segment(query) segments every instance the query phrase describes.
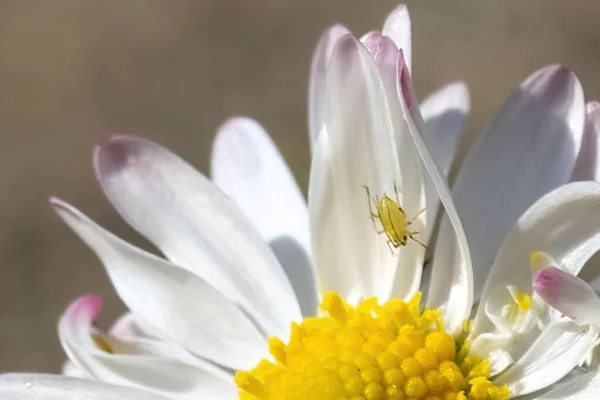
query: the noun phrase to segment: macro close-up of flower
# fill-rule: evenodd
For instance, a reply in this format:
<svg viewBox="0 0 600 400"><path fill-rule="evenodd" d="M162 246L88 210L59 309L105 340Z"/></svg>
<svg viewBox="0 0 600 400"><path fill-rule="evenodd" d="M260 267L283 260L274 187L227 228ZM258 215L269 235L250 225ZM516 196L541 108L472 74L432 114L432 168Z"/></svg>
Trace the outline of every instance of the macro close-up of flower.
<svg viewBox="0 0 600 400"><path fill-rule="evenodd" d="M411 23L407 7L401 4L388 15L381 29L357 38L340 24L326 29L317 45L310 70L308 124L311 159L307 202L282 156L264 128L248 116L231 118L219 128L212 149L210 178L164 147L144 138L118 134L94 149L93 163L100 186L117 213L165 256L159 257L116 237L68 203L54 196L50 202L57 214L98 256L127 311L106 331L94 325L104 303L100 296L86 295L72 302L58 322L58 336L68 359L61 375L7 373L0 376L0 399L103 399L384 400L423 399L427 400L592 399L600 392L600 373L596 350L600 333L599 300L592 281L576 277L585 266L594 276L592 256L600 249L600 192L597 137L600 126L600 103L587 100L576 74L557 64L539 69L523 80L480 133L449 186L447 182L471 103L466 83L451 82L419 102L412 81Z"/></svg>

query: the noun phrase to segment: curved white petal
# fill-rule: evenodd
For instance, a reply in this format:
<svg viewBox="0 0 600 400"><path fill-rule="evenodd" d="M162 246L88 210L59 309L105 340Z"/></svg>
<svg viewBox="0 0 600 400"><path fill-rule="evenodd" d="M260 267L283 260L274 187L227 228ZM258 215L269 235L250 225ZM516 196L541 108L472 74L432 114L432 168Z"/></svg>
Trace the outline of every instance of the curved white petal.
<svg viewBox="0 0 600 400"><path fill-rule="evenodd" d="M76 378L92 378L85 371L70 360L67 360L63 365L61 369L61 374L65 376Z"/></svg>
<svg viewBox="0 0 600 400"><path fill-rule="evenodd" d="M128 308L166 339L172 340L192 352L232 368L241 369L251 367L266 354L266 344L264 339L243 312L210 285L195 275L130 245L101 228L80 212L63 202L55 199L51 202L62 219L94 250L105 266L117 292Z"/></svg>
<svg viewBox="0 0 600 400"><path fill-rule="evenodd" d="M161 394L170 398L191 400L206 396L211 397L215 396L235 399L236 390L231 379L226 379L226 374L172 345L162 342L146 339L123 341L109 337L102 337L102 344L105 348L101 349L95 344L94 335L98 335L91 326L101 308L101 299L95 296L87 296L79 299L70 306L59 322L59 336L64 349L72 361L89 375L99 380L116 384L135 387Z"/></svg>
<svg viewBox="0 0 600 400"><path fill-rule="evenodd" d="M562 320L553 323L547 327L523 356L504 373L494 380L494 384L507 384L512 396L524 395L546 387L556 382L569 373L572 369L581 364L594 345L597 336L592 330L580 327L572 321Z"/></svg>
<svg viewBox="0 0 600 400"><path fill-rule="evenodd" d="M492 324L485 314L485 308L495 289L500 287L513 286L528 294L532 294L532 272L529 267L531 252L541 251L556 261L557 266L572 274L576 275L591 256L600 249L600 184L593 182L577 182L568 184L556 189L542 198L527 210L515 225L502 246L491 270L483 292L472 332L472 337L494 329Z"/></svg>
<svg viewBox="0 0 600 400"><path fill-rule="evenodd" d="M398 190L402 195L401 207L405 210L407 219L412 220L418 212L424 210L426 206L423 175L421 171L421 162L419 155L409 131L396 87L398 76L399 51L390 38L383 36L380 32L374 31L365 35L361 40L373 58L379 70L386 93L390 112L396 135L397 153L400 169L400 176L396 184ZM412 245L404 248L399 255L398 268L395 276L391 294L395 297L409 299L419 290L425 253L425 247ZM417 233L415 238L425 244L429 231L424 223L429 213L423 212L411 225L409 230ZM384 292L379 295L385 300L389 294ZM390 278L383 278L382 283L387 283Z"/></svg>
<svg viewBox="0 0 600 400"><path fill-rule="evenodd" d="M150 331L150 328L144 325L142 321L131 312L126 312L114 322L109 331L109 336L121 339L151 338L156 339ZM63 365L61 371L62 375L79 378L92 378L86 372L68 359Z"/></svg>
<svg viewBox="0 0 600 400"><path fill-rule="evenodd" d="M594 101L586 104L586 114L584 134L577 160L571 177L571 181L578 181L587 180L600 181L600 138L598 137L600 129L600 102Z"/></svg>
<svg viewBox="0 0 600 400"><path fill-rule="evenodd" d="M454 159L462 130L470 109L470 100L468 88L464 82L454 82L439 89L421 102L420 106L425 126L423 137L426 144L443 175L447 177ZM427 218L428 234L431 235L439 206L439 198L431 180L425 179L425 187L428 213Z"/></svg>
<svg viewBox="0 0 600 400"><path fill-rule="evenodd" d="M584 281L575 276L556 267L548 267L537 273L534 277L532 287L546 302L566 316L578 323L580 325L590 325L600 332L600 299L591 287Z"/></svg>
<svg viewBox="0 0 600 400"><path fill-rule="evenodd" d="M442 87L430 95L419 104L425 125L423 135L425 142L443 175L447 176L455 156L461 133L470 110L470 97L467 85L463 82L453 82Z"/></svg>
<svg viewBox="0 0 600 400"><path fill-rule="evenodd" d="M479 298L489 269L500 246L513 225L524 211L539 198L553 189L569 181L582 140L584 117L584 103L581 85L574 74L559 66L551 66L538 71L525 80L521 85L507 100L494 118L484 134L479 137L461 168L453 188L453 196L471 248L474 268L475 300ZM441 231L446 222L442 221Z"/></svg>
<svg viewBox="0 0 600 400"><path fill-rule="evenodd" d="M412 50L411 37L411 24L410 17L407 6L403 4L399 4L387 17L383 27L382 34L393 40L397 48L403 51L406 64L409 72L411 71Z"/></svg>
<svg viewBox="0 0 600 400"><path fill-rule="evenodd" d="M211 164L212 178L216 185L232 198L273 249L273 242L277 242L275 252L294 288L304 315L315 315L317 307L316 278L310 258L310 245L308 215L306 203L290 171L273 142L264 129L254 120L238 117L228 121L220 128L214 143Z"/></svg>
<svg viewBox="0 0 600 400"><path fill-rule="evenodd" d="M151 328L147 326L141 319L131 312L126 312L117 319L110 328L109 333L112 336L123 339L136 338L155 338Z"/></svg>
<svg viewBox="0 0 600 400"><path fill-rule="evenodd" d="M327 75L327 130L321 133L312 164L309 194L309 208L313 254L323 289L336 291L346 298L377 295L383 290L375 284L394 275L401 249L391 252L386 243L386 237L377 235L369 213L370 201L365 192L365 184L373 196L394 195L394 183L400 180L399 162L396 153L395 133L385 92L378 69L367 50L353 36L347 35L339 39L333 51Z"/></svg>
<svg viewBox="0 0 600 400"><path fill-rule="evenodd" d="M348 29L343 26L338 24L330 27L323 33L315 49L312 60L310 74L309 91L308 112L310 143L311 152L314 154L319 134L325 123L326 115L326 90L325 92L327 69L332 51L339 38L344 35L349 33Z"/></svg>
<svg viewBox="0 0 600 400"><path fill-rule="evenodd" d="M442 309L445 319L446 331L453 332L460 330L464 320L468 318L471 310L473 285L472 278L472 268L469 248L463 229L452 200L448 186L440 170L428 149L422 137L424 129L424 122L421 115L409 72L400 53L398 65L399 69L397 88L410 133L424 166L451 223L446 228L444 239L436 246L427 301L427 307Z"/></svg>
<svg viewBox="0 0 600 400"><path fill-rule="evenodd" d="M129 224L155 244L172 262L198 275L242 308L263 327L268 335L287 337L290 321L300 320L300 310L290 283L272 251L233 202L206 178L184 161L160 145L143 139L119 135L98 148L95 154L95 166L99 180L105 193L117 210Z"/></svg>
<svg viewBox="0 0 600 400"><path fill-rule="evenodd" d="M101 382L47 374L11 373L0 375L0 399L5 400L125 400L166 400L166 397L144 391L112 385Z"/></svg>
<svg viewBox="0 0 600 400"><path fill-rule="evenodd" d="M535 398L537 400L592 400L600 398L600 370L595 370L574 378L563 384L558 385L556 388Z"/></svg>

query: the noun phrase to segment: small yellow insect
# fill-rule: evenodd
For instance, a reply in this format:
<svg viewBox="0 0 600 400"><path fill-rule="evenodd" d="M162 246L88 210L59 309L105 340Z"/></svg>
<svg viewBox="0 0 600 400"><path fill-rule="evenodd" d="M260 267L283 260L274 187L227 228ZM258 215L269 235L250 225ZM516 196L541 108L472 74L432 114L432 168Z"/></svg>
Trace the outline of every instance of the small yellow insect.
<svg viewBox="0 0 600 400"><path fill-rule="evenodd" d="M425 248L427 248L423 243L413 236L420 233L409 231L409 227L425 210L420 211L415 217L407 221L405 212L400 205L398 190L397 186L394 185L396 196L396 200L394 200L384 193L382 198L371 196L369 188L365 185L368 198L370 215L377 233L381 234L385 233L388 239L387 243L392 251L402 246L406 246L409 238L413 240ZM376 223L376 218L380 221L382 226L382 230L379 230ZM376 212L373 211L371 201L374 203Z"/></svg>

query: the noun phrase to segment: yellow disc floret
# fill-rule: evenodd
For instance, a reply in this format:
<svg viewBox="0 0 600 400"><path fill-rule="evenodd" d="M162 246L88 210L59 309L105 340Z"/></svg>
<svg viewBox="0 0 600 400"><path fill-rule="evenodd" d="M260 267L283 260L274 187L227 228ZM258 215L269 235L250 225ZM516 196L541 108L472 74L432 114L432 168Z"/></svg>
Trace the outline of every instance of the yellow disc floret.
<svg viewBox="0 0 600 400"><path fill-rule="evenodd" d="M494 385L489 379L490 362L474 356L463 356L462 343L443 330L442 317L440 310L420 310L420 293L409 302L393 299L380 306L375 299L367 299L355 307L348 306L338 294L329 293L324 297L322 307L328 316L307 318L300 324L292 324L291 339L287 345L277 338L269 339L269 347L273 360L262 360L252 371L238 372L234 380L240 389L240 399L247 400L406 400L411 399L440 400L506 400L511 397L507 387Z"/></svg>

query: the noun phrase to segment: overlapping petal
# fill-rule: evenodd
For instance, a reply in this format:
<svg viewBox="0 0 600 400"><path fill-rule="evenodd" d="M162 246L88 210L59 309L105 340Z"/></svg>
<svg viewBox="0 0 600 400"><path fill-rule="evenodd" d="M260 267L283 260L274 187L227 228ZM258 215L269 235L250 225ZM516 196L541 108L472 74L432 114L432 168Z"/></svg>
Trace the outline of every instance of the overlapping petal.
<svg viewBox="0 0 600 400"><path fill-rule="evenodd" d="M575 378L567 382L540 396L535 398L537 400L590 400L598 398L600 395L600 371L591 371Z"/></svg>
<svg viewBox="0 0 600 400"><path fill-rule="evenodd" d="M469 248L462 225L459 219L445 179L422 138L422 133L425 129L423 119L418 106L417 97L408 71L400 52L398 63L399 69L397 87L403 112L407 122L408 129L422 162L450 221L443 241L440 241L436 247L427 301L427 306L434 308L439 308L444 312L446 330L453 333L460 329L464 320L469 316L472 305L472 268Z"/></svg>
<svg viewBox="0 0 600 400"><path fill-rule="evenodd" d="M103 262L119 296L132 311L164 338L175 342L192 352L232 368L246 368L255 364L266 352L266 342L261 334L243 312L220 293L196 275L149 254L124 242L95 224L84 215L64 202L53 200L53 205L60 216L96 253Z"/></svg>
<svg viewBox="0 0 600 400"><path fill-rule="evenodd" d="M327 76L327 70L332 51L338 39L344 35L349 33L348 29L343 26L338 24L330 27L324 32L319 41L315 50L311 64L309 88L308 113L309 131L309 136L311 152L314 154L319 135L325 124L326 118L325 110L326 108L326 93L325 89Z"/></svg>
<svg viewBox="0 0 600 400"><path fill-rule="evenodd" d="M73 362L90 377L103 381L126 386L136 387L176 399L194 399L205 396L234 397L236 392L232 382L224 372L193 356L177 346L156 340L142 338L122 340L96 332L92 325L101 307L101 299L95 296L86 296L75 301L64 314L59 324L59 334L63 347ZM101 342L102 350L97 346L96 341Z"/></svg>
<svg viewBox="0 0 600 400"><path fill-rule="evenodd" d="M393 124L400 170L399 180L395 182L396 188L402 195L401 207L405 210L407 219L412 220L409 230L417 233L414 237L422 243L427 243L428 228L424 223L427 216L427 212L417 215L426 208L425 200L424 183L419 154L411 137L396 87L400 68L398 68L399 56L399 51L393 41L379 32L375 31L365 35L361 40L373 58L379 70L386 94L389 109ZM391 294L396 297L408 299L418 291L422 273L422 267L424 256L424 247L411 245L400 250L399 259L399 266L396 272ZM387 298L389 293L381 292L380 296ZM387 283L387 277L382 281Z"/></svg>
<svg viewBox="0 0 600 400"><path fill-rule="evenodd" d="M555 188L569 181L582 140L584 117L584 103L581 85L573 73L559 66L551 66L538 71L525 80L509 98L493 120L484 134L479 137L461 168L453 188L453 196L470 244L474 265L475 299L479 298L489 269L502 242L521 214L540 197ZM447 222L442 220L441 233Z"/></svg>
<svg viewBox="0 0 600 400"><path fill-rule="evenodd" d="M373 200L367 197L364 186L369 188L371 195L379 198L386 194L395 199L395 185L402 185L397 149L396 132L390 111L389 102L379 69L368 50L352 36L346 35L339 39L332 54L327 77L327 105L326 132L321 133L312 165L309 195L309 212L311 220L311 234L313 253L320 275L322 286L328 290L334 290L347 298L387 294L391 291L390 282L394 275L403 250L391 251L386 244L385 237L376 235L376 223L369 214L369 207L373 207ZM409 193L405 193L399 188L400 204ZM416 242L408 246L419 246ZM412 264L405 268L416 268Z"/></svg>
<svg viewBox="0 0 600 400"><path fill-rule="evenodd" d="M382 34L390 38L394 43L397 48L403 52L406 65L410 73L411 71L412 58L411 21L407 6L404 4L400 4L389 14L384 23Z"/></svg>
<svg viewBox="0 0 600 400"><path fill-rule="evenodd" d="M290 171L270 137L258 123L248 118L232 118L220 128L214 143L211 161L212 181L234 200L272 248L284 269L294 289L304 315L315 315L317 307L316 279L311 260L311 256L307 208L306 203Z"/></svg>
<svg viewBox="0 0 600 400"><path fill-rule="evenodd" d="M525 354L493 382L499 384L507 384L513 397L524 395L549 386L558 381L583 362L595 343L597 336L592 329L582 327L571 321L563 320L552 323L532 345Z"/></svg>
<svg viewBox="0 0 600 400"><path fill-rule="evenodd" d="M584 134L579 152L573 172L571 177L571 181L586 181L584 180L600 181L600 140L599 136L600 132L600 103L596 101L586 104L586 112Z"/></svg>
<svg viewBox="0 0 600 400"><path fill-rule="evenodd" d="M463 127L470 109L470 99L468 89L464 82L455 82L442 87L421 102L420 107L425 126L422 134L426 144L443 175L447 177L454 159ZM425 179L425 186L428 213L427 218L428 234L431 235L439 207L439 198L433 184L430 179Z"/></svg>
<svg viewBox="0 0 600 400"><path fill-rule="evenodd" d="M533 289L551 306L580 325L590 325L600 332L600 299L591 287L583 280L556 267L551 266L539 272L534 276L533 283Z"/></svg>
<svg viewBox="0 0 600 400"><path fill-rule="evenodd" d="M299 320L301 314L296 298L288 279L273 253L243 214L230 199L201 174L184 161L163 147L143 139L119 135L98 148L95 154L95 165L99 180L104 191L117 210L129 224L150 240L174 263L198 275L220 292L234 301L265 329L266 334L287 337L290 320Z"/></svg>
<svg viewBox="0 0 600 400"><path fill-rule="evenodd" d="M491 332L495 330L493 322L486 316L485 309L493 305L488 303L494 301L493 294L495 288L514 286L525 293L532 294L532 272L529 267L531 252L540 251L549 255L559 267L572 274L576 275L593 254L600 250L600 184L593 182L578 182L562 186L542 198L527 210L513 228L501 248L485 286L471 335L472 339L485 332ZM512 352L513 358L518 359L528 346L522 346ZM545 313L552 313L547 307L538 311L541 321L545 318ZM529 339L533 340L536 336L532 333Z"/></svg>

